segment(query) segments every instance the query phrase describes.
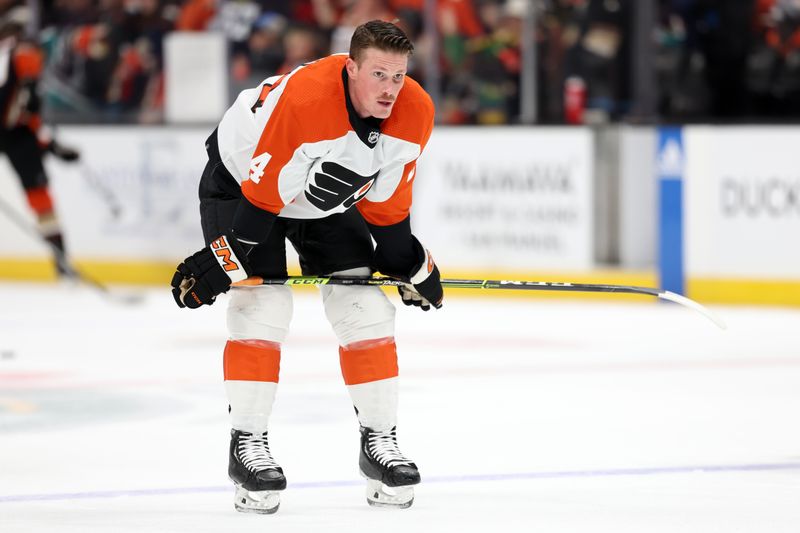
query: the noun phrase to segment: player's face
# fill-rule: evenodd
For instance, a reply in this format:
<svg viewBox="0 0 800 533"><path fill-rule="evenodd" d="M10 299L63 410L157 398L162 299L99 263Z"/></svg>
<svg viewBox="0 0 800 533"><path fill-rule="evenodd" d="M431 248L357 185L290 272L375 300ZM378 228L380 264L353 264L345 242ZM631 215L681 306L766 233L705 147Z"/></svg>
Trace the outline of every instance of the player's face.
<svg viewBox="0 0 800 533"><path fill-rule="evenodd" d="M347 59L346 66L348 72L350 96L356 111L363 118L371 116L382 119L388 118L392 112L393 106L404 82L408 61L408 55L404 53L388 52L372 48L368 48L362 52L360 64L350 58Z"/></svg>

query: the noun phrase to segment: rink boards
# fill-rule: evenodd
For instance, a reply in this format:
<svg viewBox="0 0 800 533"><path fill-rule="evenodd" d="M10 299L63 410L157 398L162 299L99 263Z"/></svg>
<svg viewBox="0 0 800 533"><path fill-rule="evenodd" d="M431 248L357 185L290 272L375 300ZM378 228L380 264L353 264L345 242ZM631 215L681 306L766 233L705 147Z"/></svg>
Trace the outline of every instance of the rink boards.
<svg viewBox="0 0 800 533"><path fill-rule="evenodd" d="M679 164L682 184L682 264L687 296L706 302L787 304L800 306L800 247L793 246L800 229L800 179L791 158L800 138L800 128L733 127L683 127L683 143L679 154L636 148L654 137L652 128L623 128L625 140L614 154L597 142L598 132L587 128L437 128L419 164L415 178L414 230L434 254L445 276L654 285L660 282L658 243L663 214L659 212L656 183L664 164ZM63 127L59 137L82 150L82 162L73 166L47 160L54 198L75 263L107 282L167 284L177 261L201 246L196 182L206 162L204 143L210 128L116 127ZM0 279L53 279L46 248L0 214ZM6 161L0 162L0 197L32 224L22 193ZM634 162L613 168L616 179L603 179L602 167L617 159ZM603 268L606 258L622 257L622 269ZM626 258L635 255L640 260L627 264Z"/></svg>

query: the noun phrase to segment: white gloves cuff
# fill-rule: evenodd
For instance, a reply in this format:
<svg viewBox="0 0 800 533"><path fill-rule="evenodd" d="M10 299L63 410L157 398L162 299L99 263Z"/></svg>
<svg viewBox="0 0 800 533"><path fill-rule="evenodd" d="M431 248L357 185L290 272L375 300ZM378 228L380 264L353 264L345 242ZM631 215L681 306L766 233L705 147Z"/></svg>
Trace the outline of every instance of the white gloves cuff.
<svg viewBox="0 0 800 533"><path fill-rule="evenodd" d="M424 253L424 259L421 265L417 271L413 273L410 279L411 284L416 285L423 282L432 274L435 264L433 258L427 249L423 247Z"/></svg>

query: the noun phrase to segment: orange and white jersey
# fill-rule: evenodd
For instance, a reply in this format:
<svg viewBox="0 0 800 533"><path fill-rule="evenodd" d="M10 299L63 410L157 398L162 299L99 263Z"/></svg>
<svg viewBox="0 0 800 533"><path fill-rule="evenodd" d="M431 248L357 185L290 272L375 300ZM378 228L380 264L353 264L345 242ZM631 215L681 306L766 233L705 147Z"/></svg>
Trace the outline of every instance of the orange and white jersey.
<svg viewBox="0 0 800 533"><path fill-rule="evenodd" d="M345 54L336 54L299 67L287 75L267 79L260 87L243 91L224 115L217 131L221 159L227 169L242 186L243 194L252 204L281 217L301 219L320 218L345 211L355 204L368 223L384 226L402 221L409 215L416 161L429 139L433 125L434 111L431 99L414 79L406 78L389 118L382 121L359 118L348 99Z"/></svg>

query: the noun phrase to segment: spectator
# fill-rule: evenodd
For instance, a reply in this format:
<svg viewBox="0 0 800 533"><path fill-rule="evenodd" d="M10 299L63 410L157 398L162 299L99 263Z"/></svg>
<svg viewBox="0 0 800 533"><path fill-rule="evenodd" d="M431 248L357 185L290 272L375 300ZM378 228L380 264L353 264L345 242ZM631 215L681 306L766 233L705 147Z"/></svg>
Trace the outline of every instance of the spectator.
<svg viewBox="0 0 800 533"><path fill-rule="evenodd" d="M250 74L248 55L248 40L253 25L260 15L260 6L255 1L247 0L232 0L221 4L216 16L210 25L210 29L222 32L227 38L230 43L231 57L231 78L238 83L245 81Z"/></svg>
<svg viewBox="0 0 800 533"><path fill-rule="evenodd" d="M163 103L163 40L167 33L173 29L173 23L164 17L161 3L157 0L140 0L134 9L127 9L125 18L120 21L122 27L116 27L123 35L117 64L108 85L107 103L113 109L128 112L138 112L139 121L150 122L158 121Z"/></svg>
<svg viewBox="0 0 800 533"><path fill-rule="evenodd" d="M752 111L759 116L778 117L797 117L800 113L800 3L792 0L759 0L756 9L756 19L757 41L749 59L746 78L753 103Z"/></svg>
<svg viewBox="0 0 800 533"><path fill-rule="evenodd" d="M519 32L519 18L509 11L502 0L484 0L479 3L478 14L466 10L463 5L456 9L454 3L447 2L440 6L439 23L442 33L443 52L445 69L443 99L441 114L444 121L451 124L475 123L482 124L498 124L507 123L516 115L520 64L518 36ZM474 14L480 23L481 33L472 24Z"/></svg>
<svg viewBox="0 0 800 533"><path fill-rule="evenodd" d="M519 112L521 6L536 8L537 92L540 122L564 122L564 94L568 77L587 89L589 116L603 120L624 120L631 103L631 15L636 0L435 0L435 23L440 41L435 43L423 28L426 0L46 0L41 3L42 23L51 25L46 34L49 62L46 83L48 103L73 110L74 119L115 120L135 118L149 122L159 121L163 89L161 48L164 36L171 30L222 31L231 43L230 94L326 52L345 52L353 26L369 19L395 20L416 41L418 53L409 63L409 74L423 82L432 66L439 75L437 118L451 124L489 124L514 122ZM686 120L711 118L730 120L753 114L772 118L800 115L800 59L800 0L658 0L659 16L657 60L659 111L666 117ZM0 13L22 0L0 0Z"/></svg>
<svg viewBox="0 0 800 533"><path fill-rule="evenodd" d="M357 26L371 20L375 20L392 21L395 17L393 13L389 8L384 0L348 0L345 9L332 33L331 38L330 53L343 53L349 51L349 43L354 31Z"/></svg>
<svg viewBox="0 0 800 533"><path fill-rule="evenodd" d="M568 70L567 61L568 53L576 46L580 38L581 25L587 5L587 0L553 0L543 9L536 13L536 40L538 56L537 88L539 115L540 122L551 123L560 123L565 119L564 96Z"/></svg>
<svg viewBox="0 0 800 533"><path fill-rule="evenodd" d="M486 30L485 35L471 40L469 46L472 82L477 105L475 122L479 124L492 125L508 123L517 113L520 62L518 17L510 16L501 2L492 0L482 2L480 8L480 18Z"/></svg>
<svg viewBox="0 0 800 533"><path fill-rule="evenodd" d="M278 70L278 74L284 74L303 64L316 59L320 54L321 49L317 33L311 28L303 26L295 26L288 29L283 38L283 45L285 52L285 58L283 63Z"/></svg>
<svg viewBox="0 0 800 533"><path fill-rule="evenodd" d="M588 0L585 10L581 11L580 36L576 44L568 53L566 78L576 77L584 82L588 93L587 108L591 109L594 120L603 121L621 118L629 108L630 90L630 31L632 0Z"/></svg>
<svg viewBox="0 0 800 533"><path fill-rule="evenodd" d="M217 11L217 0L186 0L181 7L178 16L175 27L179 31L205 31L209 26L216 15Z"/></svg>
<svg viewBox="0 0 800 533"><path fill-rule="evenodd" d="M255 22L248 42L250 66L259 81L277 73L285 62L284 35L287 25L287 20L280 14L269 12L260 16Z"/></svg>
<svg viewBox="0 0 800 533"><path fill-rule="evenodd" d="M753 43L752 34L755 1L751 0L670 0L664 3L662 21L668 30L661 35L665 37L679 36L677 40L662 40L663 46L674 47L677 53L669 68L661 74L666 90L662 92L661 112L674 118L693 119L710 117L727 120L745 115L748 107L746 77L747 58Z"/></svg>

